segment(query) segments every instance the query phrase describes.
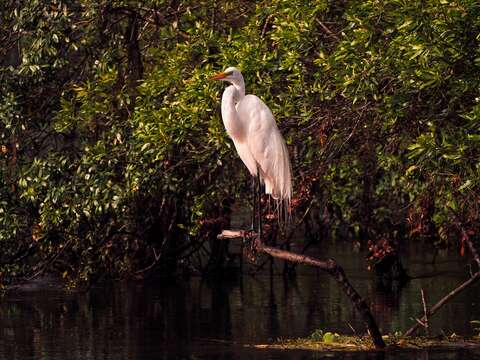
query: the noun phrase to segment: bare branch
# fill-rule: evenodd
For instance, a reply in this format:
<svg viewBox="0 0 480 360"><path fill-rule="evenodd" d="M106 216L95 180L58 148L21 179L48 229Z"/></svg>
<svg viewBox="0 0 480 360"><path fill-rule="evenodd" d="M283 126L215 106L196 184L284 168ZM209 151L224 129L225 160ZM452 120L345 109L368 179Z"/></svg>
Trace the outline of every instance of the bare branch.
<svg viewBox="0 0 480 360"><path fill-rule="evenodd" d="M219 239L231 239L240 238L244 239L251 245L253 252L264 253L276 258L282 259L291 262L309 265L317 267L326 272L334 278L343 290L363 319L366 325L373 342L376 348L381 349L386 347L375 320L367 304L349 282L343 269L335 260L331 259L325 260L321 260L305 255L295 253L264 245L257 233L240 230L224 230L221 234L216 237Z"/></svg>
<svg viewBox="0 0 480 360"><path fill-rule="evenodd" d="M431 335L429 333L429 327L428 314L425 297L423 287L421 290L421 296L423 305L424 315L425 323L424 321L424 326L426 334L427 336Z"/></svg>
<svg viewBox="0 0 480 360"><path fill-rule="evenodd" d="M427 317L430 316L430 317L434 314L446 303L466 288L470 286L476 282L480 277L480 257L477 251L468 235L466 231L460 222L457 216L453 210L449 209L453 216L455 225L460 229L461 235L461 242L465 242L469 248L472 255L479 267L476 273L473 274L468 280L464 282L456 288L451 291L444 297L437 302L430 310L426 311L424 316L420 320L424 323L428 322ZM420 326L418 323L413 325L410 329L408 329L404 335L404 337L411 336Z"/></svg>
<svg viewBox="0 0 480 360"><path fill-rule="evenodd" d="M477 272L474 276L469 279L453 290L443 298L434 305L431 309L427 311L427 315L431 317L434 314L446 303L454 297L463 290L468 287L475 283L480 277L480 272ZM415 324L405 332L404 337L411 336L420 326L419 324ZM423 322L425 322L425 316L420 319Z"/></svg>

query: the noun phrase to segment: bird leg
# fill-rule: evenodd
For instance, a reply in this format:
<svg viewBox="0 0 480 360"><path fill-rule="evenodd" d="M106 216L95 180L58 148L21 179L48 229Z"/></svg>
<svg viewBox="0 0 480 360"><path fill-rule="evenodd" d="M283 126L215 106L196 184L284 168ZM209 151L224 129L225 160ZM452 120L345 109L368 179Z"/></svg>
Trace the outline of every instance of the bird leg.
<svg viewBox="0 0 480 360"><path fill-rule="evenodd" d="M257 188L258 194L257 192L258 207L257 205L258 213L258 220L257 218L258 226L258 235L260 240L262 240L263 234L262 218L261 199L261 189L260 172L258 166L257 167L257 175L256 180L257 184Z"/></svg>
<svg viewBox="0 0 480 360"><path fill-rule="evenodd" d="M254 234L256 225L258 226L257 231L258 229L257 235L259 240L261 241L263 234L262 218L261 201L261 189L260 172L257 167L257 175L253 177L252 182L252 194L253 198L252 205L253 208L252 215L250 233ZM246 251L254 252L255 241L255 237L244 237L244 242L246 247Z"/></svg>
<svg viewBox="0 0 480 360"><path fill-rule="evenodd" d="M257 202L256 197L257 194L256 189L256 181L255 177L252 177L252 208L251 225L250 230L251 232L255 231L255 219Z"/></svg>
<svg viewBox="0 0 480 360"><path fill-rule="evenodd" d="M254 236L256 223L258 222L260 230L261 226L261 217L257 213L257 208L260 213L260 187L259 174L257 171L257 176L252 177L252 212L250 233L246 236L243 237L243 244L242 252L244 256L252 262L255 262L256 258L256 254L255 245L256 237Z"/></svg>

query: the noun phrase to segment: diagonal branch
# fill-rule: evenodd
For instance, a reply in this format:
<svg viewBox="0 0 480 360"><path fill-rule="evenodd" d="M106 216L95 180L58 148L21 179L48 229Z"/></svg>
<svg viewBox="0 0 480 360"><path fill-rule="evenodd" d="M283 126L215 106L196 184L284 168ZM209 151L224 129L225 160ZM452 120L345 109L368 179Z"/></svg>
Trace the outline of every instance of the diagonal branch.
<svg viewBox="0 0 480 360"><path fill-rule="evenodd" d="M478 266L477 272L472 275L468 280L464 282L456 288L451 291L444 297L437 302L419 321L426 323L427 317L430 317L434 314L446 303L466 288L470 286L476 282L480 277L480 257L469 236L457 217L450 208L455 219L454 221L455 225L459 228L461 235L461 241L466 243L475 261L477 262ZM404 336L410 336L421 326L417 323L407 330Z"/></svg>
<svg viewBox="0 0 480 360"><path fill-rule="evenodd" d="M434 314L446 303L454 297L463 290L471 285L477 281L480 277L480 272L476 272L470 279L466 281L456 288L439 301L429 310L427 312L426 316L430 317ZM411 336L420 326L420 324L416 323L409 329L405 332L404 337ZM420 318L420 322L425 323L426 319L425 315Z"/></svg>
<svg viewBox="0 0 480 360"><path fill-rule="evenodd" d="M385 345L375 320L367 304L349 282L342 267L334 259L321 260L308 256L272 247L265 246L256 233L250 232L246 232L242 230L237 231L225 230L217 237L220 239L229 239L242 238L251 243L253 252L264 253L273 257L296 263L314 266L326 272L334 278L343 290L363 319L372 338L374 344L377 349L383 349Z"/></svg>

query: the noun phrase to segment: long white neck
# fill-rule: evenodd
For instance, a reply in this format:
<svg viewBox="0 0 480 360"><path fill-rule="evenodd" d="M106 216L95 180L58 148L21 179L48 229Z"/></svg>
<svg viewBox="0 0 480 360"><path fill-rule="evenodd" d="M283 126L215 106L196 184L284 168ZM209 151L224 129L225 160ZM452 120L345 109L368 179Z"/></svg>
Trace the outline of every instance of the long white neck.
<svg viewBox="0 0 480 360"><path fill-rule="evenodd" d="M236 84L234 84L227 87L224 92L222 96L221 110L223 123L228 134L231 138L235 140L242 141L245 139L245 130L242 123L239 121L236 108L236 104L245 96L244 84L243 87L243 94L239 91Z"/></svg>
<svg viewBox="0 0 480 360"><path fill-rule="evenodd" d="M236 78L233 82L232 80L232 85L234 86L237 91L237 95L238 97L237 102L241 101L245 96L245 83L243 78L244 77L240 75L240 78Z"/></svg>

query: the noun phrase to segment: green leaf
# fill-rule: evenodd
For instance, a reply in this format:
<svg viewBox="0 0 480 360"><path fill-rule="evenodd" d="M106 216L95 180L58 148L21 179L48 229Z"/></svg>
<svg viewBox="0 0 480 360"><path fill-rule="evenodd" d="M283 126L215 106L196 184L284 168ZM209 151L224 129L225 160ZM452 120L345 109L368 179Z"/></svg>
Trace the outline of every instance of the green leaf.
<svg viewBox="0 0 480 360"><path fill-rule="evenodd" d="M338 337L339 336L330 332L326 332L323 336L322 340L323 340L324 343L331 343L335 342Z"/></svg>

